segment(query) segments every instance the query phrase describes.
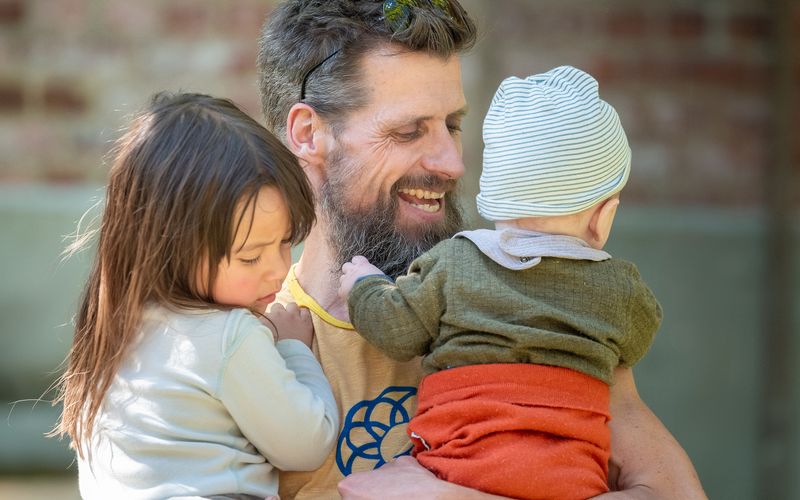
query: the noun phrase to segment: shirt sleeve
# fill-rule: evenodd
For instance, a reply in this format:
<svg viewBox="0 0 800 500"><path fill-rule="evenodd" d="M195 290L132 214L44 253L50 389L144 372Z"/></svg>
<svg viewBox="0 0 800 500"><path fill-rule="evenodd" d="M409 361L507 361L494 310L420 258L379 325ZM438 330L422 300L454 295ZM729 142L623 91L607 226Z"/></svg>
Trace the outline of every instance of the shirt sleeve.
<svg viewBox="0 0 800 500"><path fill-rule="evenodd" d="M220 386L220 398L245 436L272 465L282 470L309 471L318 468L326 458L335 441L339 425L337 408L330 386L310 349L298 340L283 340L275 344L267 329L254 318L245 317L241 327L253 330L242 333L244 339L232 348L223 371Z"/></svg>
<svg viewBox="0 0 800 500"><path fill-rule="evenodd" d="M417 259L411 264L407 275L399 277L395 284L382 277L368 277L355 284L348 299L350 318L357 332L391 358L400 361L407 361L416 356L427 354L433 340L437 337L442 313L445 309L443 286L444 274L437 266L438 259L430 251Z"/></svg>
<svg viewBox="0 0 800 500"><path fill-rule="evenodd" d="M628 302L628 313L629 325L627 334L628 339L621 347L619 363L621 367L632 367L644 356L651 346L657 331L660 326L663 315L662 309L654 294L641 277L636 267L631 264L632 269L630 275L631 296Z"/></svg>

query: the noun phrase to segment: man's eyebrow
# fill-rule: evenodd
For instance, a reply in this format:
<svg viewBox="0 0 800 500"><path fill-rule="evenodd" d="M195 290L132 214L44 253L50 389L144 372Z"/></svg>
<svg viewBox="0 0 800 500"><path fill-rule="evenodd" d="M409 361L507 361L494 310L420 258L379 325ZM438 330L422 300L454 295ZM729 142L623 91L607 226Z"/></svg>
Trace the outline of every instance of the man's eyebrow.
<svg viewBox="0 0 800 500"><path fill-rule="evenodd" d="M449 114L447 118L462 118L469 113L469 109L468 105L466 105L454 112Z"/></svg>
<svg viewBox="0 0 800 500"><path fill-rule="evenodd" d="M430 120L434 118L432 115L418 116L412 116L410 115L388 120L383 124L388 128L395 128L410 124L418 123ZM469 111L467 104L465 106L447 115L446 119L451 119L455 118L462 119Z"/></svg>

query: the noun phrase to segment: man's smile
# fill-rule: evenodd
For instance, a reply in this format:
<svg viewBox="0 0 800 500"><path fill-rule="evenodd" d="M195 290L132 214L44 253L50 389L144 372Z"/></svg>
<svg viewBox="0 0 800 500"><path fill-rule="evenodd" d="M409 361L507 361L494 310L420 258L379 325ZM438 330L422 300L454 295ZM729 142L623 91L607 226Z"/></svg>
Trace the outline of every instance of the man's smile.
<svg viewBox="0 0 800 500"><path fill-rule="evenodd" d="M442 204L440 200L445 196L445 192L431 191L420 189L403 188L398 190L398 194L401 200L420 210L430 213L435 213L440 211Z"/></svg>

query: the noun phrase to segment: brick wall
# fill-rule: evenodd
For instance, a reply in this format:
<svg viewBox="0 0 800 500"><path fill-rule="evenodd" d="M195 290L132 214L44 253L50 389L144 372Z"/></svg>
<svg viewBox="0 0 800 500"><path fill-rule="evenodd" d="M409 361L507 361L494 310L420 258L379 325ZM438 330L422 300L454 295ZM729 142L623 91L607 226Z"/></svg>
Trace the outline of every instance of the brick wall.
<svg viewBox="0 0 800 500"><path fill-rule="evenodd" d="M523 76L566 63L584 68L600 79L602 95L618 108L634 149L634 172L625 198L642 203L689 203L728 206L756 206L764 200L763 180L771 161L771 93L776 54L771 4L763 0L693 1L672 2L548 0L465 0L465 6L479 18L484 35L478 48L465 62L465 78L473 112L466 135L466 157L473 173L480 162L480 121L495 87L505 75ZM254 67L257 34L263 18L274 2L253 0L222 2L211 0L0 0L0 182L26 181L65 182L100 181L106 177L101 158L129 114L157 89L197 90L229 96L257 117L259 113ZM800 8L796 4L792 13L795 89L800 85ZM796 173L800 152L794 151ZM473 187L478 174L470 176Z"/></svg>
<svg viewBox="0 0 800 500"><path fill-rule="evenodd" d="M484 35L478 49L466 60L465 75L473 111L465 142L470 167L480 165L480 120L499 80L511 74L523 76L566 63L584 68L598 77L603 95L619 110L634 150L635 171L625 197L643 203L691 203L730 206L761 204L763 195L762 183L771 163L771 89L776 50L771 41L775 33L770 4L762 0L655 2L628 1L528 0L465 0L465 5L479 18ZM0 182L27 181L64 182L98 181L106 177L101 158L125 120L155 89L197 90L229 96L254 115L259 116L254 68L255 42L262 19L274 1L154 0L0 0ZM792 13L795 89L800 85L800 8L796 4ZM795 148L795 172L800 161L800 148Z"/></svg>
<svg viewBox="0 0 800 500"><path fill-rule="evenodd" d="M106 177L101 158L126 122L126 116L140 107L151 93L159 89L204 91L230 97L255 116L259 113L255 76L256 40L261 23L271 3L254 0L220 2L212 0L139 0L135 2L116 0L0 0L0 182L37 181L65 183L101 181Z"/></svg>
<svg viewBox="0 0 800 500"><path fill-rule="evenodd" d="M772 40L776 33L770 3L759 0L657 2L621 1L582 2L573 0L542 2L507 0L490 3L474 1L484 19L485 37L479 49L485 69L476 72L486 81L478 115L486 108L492 90L502 77L513 74L519 76L540 72L562 63L584 68L599 79L601 94L618 109L633 149L634 172L624 198L638 202L663 204L686 203L726 206L752 206L763 202L763 176L769 172L771 151L772 91L777 52ZM795 106L800 86L800 2L793 2L793 55ZM795 179L800 171L800 148L795 148ZM794 123L800 123L800 108L794 108Z"/></svg>

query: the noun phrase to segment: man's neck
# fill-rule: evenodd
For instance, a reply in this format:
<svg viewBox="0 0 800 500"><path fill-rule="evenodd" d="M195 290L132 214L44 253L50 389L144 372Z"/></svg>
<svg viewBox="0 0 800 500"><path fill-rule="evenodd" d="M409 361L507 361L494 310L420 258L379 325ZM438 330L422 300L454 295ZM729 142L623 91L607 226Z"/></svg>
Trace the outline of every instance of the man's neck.
<svg viewBox="0 0 800 500"><path fill-rule="evenodd" d="M336 318L348 322L349 318L346 300L338 296L339 283L337 270L335 264L335 253L330 249L328 240L325 236L324 230L318 222L305 241L302 255L295 269L295 275L301 287L311 297L324 309Z"/></svg>

